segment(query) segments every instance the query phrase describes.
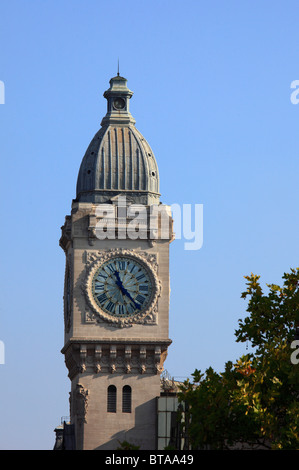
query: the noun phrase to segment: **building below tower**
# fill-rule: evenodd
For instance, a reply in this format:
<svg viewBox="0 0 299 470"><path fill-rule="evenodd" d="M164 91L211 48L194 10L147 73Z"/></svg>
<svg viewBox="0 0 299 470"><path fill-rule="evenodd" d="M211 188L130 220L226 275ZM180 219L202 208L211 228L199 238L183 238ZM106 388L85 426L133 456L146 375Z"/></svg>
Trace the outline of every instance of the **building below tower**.
<svg viewBox="0 0 299 470"><path fill-rule="evenodd" d="M186 435L186 431L184 415L184 404L179 402L178 395L180 383L169 377L166 370L161 376L160 387L160 395L155 398L152 404L153 421L155 424L155 431L151 446L146 450L163 450L167 449L184 450L189 450L188 439ZM144 449L144 443L138 431L144 427L142 420L142 409L137 414L136 420L131 429L125 429L117 434L114 440L109 442L107 446L101 447L101 450L117 450ZM68 419L64 417L61 421L61 424L55 429L56 437L54 450L75 450L75 430L74 425L71 425ZM125 388L122 398L122 404L120 410L117 404L117 388L111 387L110 391L107 395L107 413L115 413L115 419L119 419L121 413L130 413L132 408L131 398L131 390ZM113 426L113 419L111 419L111 426Z"/></svg>

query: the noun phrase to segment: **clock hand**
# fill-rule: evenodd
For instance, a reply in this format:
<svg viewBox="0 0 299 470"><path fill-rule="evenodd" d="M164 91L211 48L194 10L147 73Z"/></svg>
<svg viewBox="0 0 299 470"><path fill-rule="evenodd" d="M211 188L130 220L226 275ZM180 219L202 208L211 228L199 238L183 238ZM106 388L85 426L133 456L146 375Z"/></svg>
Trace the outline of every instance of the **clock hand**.
<svg viewBox="0 0 299 470"><path fill-rule="evenodd" d="M140 309L141 308L140 305L137 304L130 294L125 288L122 283L120 279L119 273L115 270L114 273L116 275L117 279L116 283L119 288L120 288L121 292L129 298L133 303L136 307L136 308Z"/></svg>
<svg viewBox="0 0 299 470"><path fill-rule="evenodd" d="M116 281L116 285L119 287L122 294L125 295L124 288L120 279L119 272L115 269L113 273L114 274L115 274L117 279Z"/></svg>
<svg viewBox="0 0 299 470"><path fill-rule="evenodd" d="M125 289L120 278L119 274L115 269L114 274L116 275L117 279L116 284L120 289L123 294L126 294Z"/></svg>
<svg viewBox="0 0 299 470"><path fill-rule="evenodd" d="M123 290L124 288L121 280L119 274L119 272L115 270L114 273L115 274L117 279L116 284L121 289L122 293L124 293Z"/></svg>
<svg viewBox="0 0 299 470"><path fill-rule="evenodd" d="M125 295L131 300L136 307L136 308L140 309L141 307L141 306L137 304L128 291L124 288L123 287Z"/></svg>

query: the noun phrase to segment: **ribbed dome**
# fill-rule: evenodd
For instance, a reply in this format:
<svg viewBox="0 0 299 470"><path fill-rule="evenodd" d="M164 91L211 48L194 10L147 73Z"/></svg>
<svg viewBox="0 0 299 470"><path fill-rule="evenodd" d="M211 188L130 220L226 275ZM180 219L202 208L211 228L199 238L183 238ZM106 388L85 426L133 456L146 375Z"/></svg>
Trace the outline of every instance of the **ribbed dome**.
<svg viewBox="0 0 299 470"><path fill-rule="evenodd" d="M129 100L133 94L126 86L126 79L118 76L110 80L110 88L104 94L108 101L107 115L103 118L101 129L96 133L89 146L82 161L77 182L77 201L98 203L107 202L120 193L133 202L145 204L159 203L159 179L157 163L150 146L135 126L135 122L128 110Z"/></svg>

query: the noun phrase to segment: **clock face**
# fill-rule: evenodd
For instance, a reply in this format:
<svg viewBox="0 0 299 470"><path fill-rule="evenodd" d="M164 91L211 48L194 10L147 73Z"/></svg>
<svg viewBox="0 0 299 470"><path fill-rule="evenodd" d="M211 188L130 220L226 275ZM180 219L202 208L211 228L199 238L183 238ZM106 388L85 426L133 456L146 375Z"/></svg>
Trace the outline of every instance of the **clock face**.
<svg viewBox="0 0 299 470"><path fill-rule="evenodd" d="M101 310L115 317L126 317L133 316L140 313L149 307L152 298L153 286L149 270L140 262L132 258L124 256L120 256L112 258L101 265L94 274L92 281L92 294L96 303Z"/></svg>
<svg viewBox="0 0 299 470"><path fill-rule="evenodd" d="M123 98L116 98L113 103L114 108L120 110L120 109L124 109L125 105L125 102Z"/></svg>

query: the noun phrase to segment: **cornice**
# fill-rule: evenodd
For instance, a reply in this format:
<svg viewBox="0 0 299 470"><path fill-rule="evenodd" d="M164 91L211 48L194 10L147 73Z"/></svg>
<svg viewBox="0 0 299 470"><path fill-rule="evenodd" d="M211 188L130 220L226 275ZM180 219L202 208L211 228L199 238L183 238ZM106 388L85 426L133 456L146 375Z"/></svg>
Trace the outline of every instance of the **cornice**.
<svg viewBox="0 0 299 470"><path fill-rule="evenodd" d="M74 338L70 338L65 344L61 350L61 353L64 354L70 347L74 346L79 349L81 345L94 346L98 344L107 345L114 344L120 346L131 345L135 345L137 346L142 345L146 345L153 346L159 345L167 347L172 343L172 339L143 338L145 339L137 338L139 339L133 338L124 337L116 338L105 338L101 339L97 338L79 337Z"/></svg>
<svg viewBox="0 0 299 470"><path fill-rule="evenodd" d="M78 338L75 340L70 339L61 351L65 356L65 362L69 372L69 377L72 381L78 374L122 374L161 374L164 362L167 356L167 350L171 340L159 341L155 339L141 341L125 339L122 341L114 339L110 341L106 340L101 341L97 340L92 341L84 339L81 342Z"/></svg>

